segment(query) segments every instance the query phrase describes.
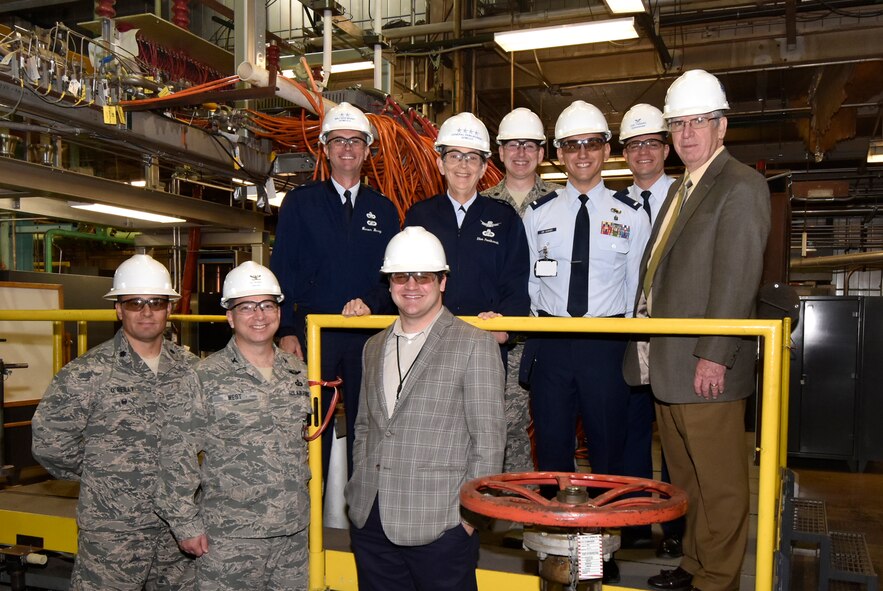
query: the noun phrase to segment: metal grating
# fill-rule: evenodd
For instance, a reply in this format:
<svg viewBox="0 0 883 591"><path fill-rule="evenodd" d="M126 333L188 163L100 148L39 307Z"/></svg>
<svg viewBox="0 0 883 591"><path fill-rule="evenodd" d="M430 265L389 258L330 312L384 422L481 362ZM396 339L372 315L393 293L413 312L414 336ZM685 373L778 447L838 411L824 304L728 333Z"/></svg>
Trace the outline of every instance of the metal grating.
<svg viewBox="0 0 883 591"><path fill-rule="evenodd" d="M824 501L811 499L798 499L791 500L793 504L792 524L794 532L813 534L823 534L827 533L827 519Z"/></svg>
<svg viewBox="0 0 883 591"><path fill-rule="evenodd" d="M841 573L850 573L871 576L876 576L869 554L864 534L851 532L831 532L832 546L832 564L834 572L831 577L836 577Z"/></svg>

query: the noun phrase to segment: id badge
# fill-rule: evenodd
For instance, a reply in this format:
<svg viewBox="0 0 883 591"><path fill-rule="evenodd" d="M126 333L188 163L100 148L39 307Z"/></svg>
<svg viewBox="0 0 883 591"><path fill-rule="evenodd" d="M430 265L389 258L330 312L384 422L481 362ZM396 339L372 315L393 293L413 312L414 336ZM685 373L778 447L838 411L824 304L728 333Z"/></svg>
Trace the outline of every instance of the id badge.
<svg viewBox="0 0 883 591"><path fill-rule="evenodd" d="M548 277L557 277L558 261L556 260L544 258L536 261L534 271L535 277L539 278Z"/></svg>

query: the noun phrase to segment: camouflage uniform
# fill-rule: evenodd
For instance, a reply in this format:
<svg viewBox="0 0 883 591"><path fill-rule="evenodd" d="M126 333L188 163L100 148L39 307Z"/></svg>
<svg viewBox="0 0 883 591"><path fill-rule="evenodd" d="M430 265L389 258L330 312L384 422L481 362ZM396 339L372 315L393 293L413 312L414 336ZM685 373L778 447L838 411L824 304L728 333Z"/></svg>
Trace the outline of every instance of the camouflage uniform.
<svg viewBox="0 0 883 591"><path fill-rule="evenodd" d="M200 590L307 589L307 528L309 517L307 446L302 437L302 424L309 410L309 394L305 363L275 347L275 359L270 383L243 355L232 337L226 348L201 361L197 369L201 389L193 403L184 396L168 414L161 443L161 476L157 501L158 513L169 522L179 541L207 534L210 551L196 560ZM193 495L201 485L201 497L197 502ZM197 452L205 454L199 465Z"/></svg>
<svg viewBox="0 0 883 591"><path fill-rule="evenodd" d="M488 197L505 201L514 207L522 217L527 207L535 200L563 187L557 184L544 181L539 175L536 175L536 180L534 186L520 205L516 204L514 200L505 186L505 179L496 185L482 192L481 194Z"/></svg>
<svg viewBox="0 0 883 591"><path fill-rule="evenodd" d="M158 432L165 399L172 394L179 397L195 396L197 384L194 368L197 358L179 346L163 340L158 374L154 374L131 347L122 329L115 337L67 364L55 377L43 397L33 418L33 454L54 477L81 481L77 513L79 550L72 578L72 590L86 590L195 589L194 561L179 550L168 528L154 512L153 502L158 470Z"/></svg>
<svg viewBox="0 0 883 591"><path fill-rule="evenodd" d="M519 365L523 353L524 345L520 343L509 352L507 374L505 400L505 409L507 424L507 439L504 463L504 472L521 472L534 470L530 442L527 430L530 422L529 403L529 393L519 384ZM546 182L537 175L535 184L521 205L516 204L505 186L505 179L481 194L485 196L505 201L511 205L522 215L531 202L547 194L560 189L560 185Z"/></svg>

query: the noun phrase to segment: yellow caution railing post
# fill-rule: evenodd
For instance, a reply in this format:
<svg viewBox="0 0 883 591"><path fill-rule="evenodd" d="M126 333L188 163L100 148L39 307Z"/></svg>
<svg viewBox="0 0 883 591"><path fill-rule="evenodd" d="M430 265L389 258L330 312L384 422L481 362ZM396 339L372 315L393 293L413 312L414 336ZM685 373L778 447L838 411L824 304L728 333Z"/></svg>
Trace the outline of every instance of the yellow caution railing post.
<svg viewBox="0 0 883 591"><path fill-rule="evenodd" d="M787 348L783 333L783 322L778 320L676 319L563 318L503 317L487 320L471 317L460 318L480 328L491 331L540 332L576 332L620 334L715 335L755 336L764 338L763 381L761 393L763 413L761 421L757 547L756 552L756 591L768 591L773 588L774 560L778 518L777 514L780 470L786 458L780 447L787 444L782 435L787 413L787 386L782 386L785 379L783 356ZM313 478L310 487L311 496L310 551L310 591L326 590L325 561L322 533L321 444L317 439L310 446L310 462ZM320 376L321 328L356 329L381 329L394 322L395 316L372 316L348 318L338 315L312 315L307 318L309 380L332 379L336 376ZM321 409L321 392L319 387L313 387L312 392L315 403ZM784 323L790 328L790 320Z"/></svg>

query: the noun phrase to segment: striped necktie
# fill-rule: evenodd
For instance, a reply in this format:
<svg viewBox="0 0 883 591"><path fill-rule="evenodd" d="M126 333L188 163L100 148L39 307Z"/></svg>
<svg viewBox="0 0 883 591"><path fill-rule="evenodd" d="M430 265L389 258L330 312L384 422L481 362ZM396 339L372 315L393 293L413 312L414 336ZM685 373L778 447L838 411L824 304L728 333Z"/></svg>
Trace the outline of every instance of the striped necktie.
<svg viewBox="0 0 883 591"><path fill-rule="evenodd" d="M689 178L689 173L685 171L685 175L682 183L671 206L671 213L666 221L668 222L661 235L657 240L655 244L648 264L646 273L644 278L643 289L645 297L649 298L653 280L667 242L679 215L688 192L692 185L692 181Z"/></svg>

